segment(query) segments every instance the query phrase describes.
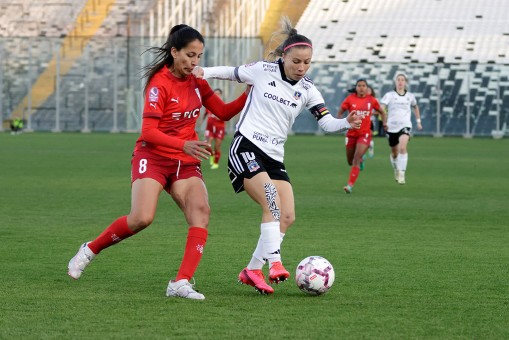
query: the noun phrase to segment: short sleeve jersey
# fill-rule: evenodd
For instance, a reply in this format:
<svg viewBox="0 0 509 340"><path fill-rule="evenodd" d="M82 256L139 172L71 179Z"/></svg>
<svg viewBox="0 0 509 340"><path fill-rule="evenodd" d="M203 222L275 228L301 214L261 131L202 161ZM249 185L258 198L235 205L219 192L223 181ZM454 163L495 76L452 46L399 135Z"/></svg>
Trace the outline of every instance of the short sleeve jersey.
<svg viewBox="0 0 509 340"><path fill-rule="evenodd" d="M396 91L392 91L385 94L380 102L387 107L388 115L387 125L389 126L387 131L393 133L398 132L404 128L412 128L411 117L411 108L417 105L415 96L411 93L406 91L404 95L399 95Z"/></svg>
<svg viewBox="0 0 509 340"><path fill-rule="evenodd" d="M371 134L371 117L373 109L380 110L380 105L377 99L370 95L363 97L358 97L356 93L352 93L345 99L341 105L341 108L344 110L362 117L361 125L358 130L352 129L348 130L347 136L351 137L355 137L367 134Z"/></svg>
<svg viewBox="0 0 509 340"><path fill-rule="evenodd" d="M200 115L200 109L202 106L202 101L214 94L213 91L207 82L201 79L197 79L192 75L182 78L177 78L165 67L152 77L147 87L143 113L143 118L153 117L160 119L158 129L168 135L184 140L198 140L198 136L195 130L197 120ZM180 150L157 145L147 142L140 136L136 143L135 150L143 148L159 155L170 158L192 163L199 163L198 160Z"/></svg>
<svg viewBox="0 0 509 340"><path fill-rule="evenodd" d="M295 119L305 108L309 109L316 105L325 103L323 97L309 78L305 77L296 82L288 80L284 73L282 61L273 62L262 61L237 67L234 72L238 81L253 85L239 119L236 129L270 157L278 161L282 162L284 158L284 145Z"/></svg>

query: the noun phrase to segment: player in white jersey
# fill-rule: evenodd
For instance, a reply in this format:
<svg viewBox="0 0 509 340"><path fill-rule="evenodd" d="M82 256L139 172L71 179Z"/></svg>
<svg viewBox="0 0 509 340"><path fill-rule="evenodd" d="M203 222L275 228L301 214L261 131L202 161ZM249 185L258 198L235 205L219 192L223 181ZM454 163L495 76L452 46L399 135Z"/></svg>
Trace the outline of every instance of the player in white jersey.
<svg viewBox="0 0 509 340"><path fill-rule="evenodd" d="M274 284L286 280L290 275L281 263L280 245L287 230L295 221L295 211L293 191L288 174L284 165L284 145L296 117L305 109L309 109L316 118L320 127L327 131L343 131L352 127L359 128L361 119L351 113L345 120L332 117L324 104L324 99L311 80L305 76L311 64L312 52L312 44L310 40L296 31L288 20L283 18L283 33L288 36L271 55L278 60L273 62L263 61L237 67L222 67L198 68L193 72L197 77L227 79L249 84L252 87L236 128L236 133L229 150L228 172L235 192L246 191L250 197L262 207L261 235L251 261L239 274L239 281L252 286L263 294L270 294L274 292L273 288L266 283L262 270L265 263L269 262L269 281Z"/></svg>
<svg viewBox="0 0 509 340"><path fill-rule="evenodd" d="M394 171L395 180L400 184L406 184L405 176L408 160L407 146L410 138L410 133L412 128L411 115L411 108L413 108L417 124L417 129L422 131L420 113L415 96L411 93L407 91L407 85L408 81L407 77L404 73L398 72L395 78L395 89L385 94L380 102L383 108L388 114L388 119L387 123L388 127L387 132L388 139L391 150L390 160Z"/></svg>

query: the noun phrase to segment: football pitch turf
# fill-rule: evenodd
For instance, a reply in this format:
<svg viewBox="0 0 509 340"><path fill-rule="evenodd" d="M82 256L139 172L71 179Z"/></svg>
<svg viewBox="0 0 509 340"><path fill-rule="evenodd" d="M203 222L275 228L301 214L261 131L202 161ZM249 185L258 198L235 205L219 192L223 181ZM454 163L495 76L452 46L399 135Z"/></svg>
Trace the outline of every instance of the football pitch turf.
<svg viewBox="0 0 509 340"><path fill-rule="evenodd" d="M211 171L205 161L203 166L212 212L209 228L210 234L202 261L195 275L197 289L206 296L206 301L166 298L167 281L175 276L182 257L187 230L183 215L168 195L162 194L154 223L141 233L101 252L77 282L67 276L67 263L83 242L94 238L117 217L128 213L130 205L130 157L137 134L62 134L40 133L13 136L3 132L0 136L0 339L36 338L251 339L410 339L509 339L509 140L415 137L410 141L407 185L396 185L389 162L389 149L384 138L375 139L375 156L367 161L352 194L346 195L342 189L348 178L349 169L346 163L343 136L291 136L286 147L286 165L294 187L297 221L286 235L282 248L282 258L293 277L276 288L273 296L261 296L251 287L238 285L237 274L248 262L259 235L260 210L245 194L234 195L226 171L226 157L229 140L225 141L220 169ZM337 280L327 295L312 298L298 290L293 281L296 264L308 255L322 255L334 265Z"/></svg>

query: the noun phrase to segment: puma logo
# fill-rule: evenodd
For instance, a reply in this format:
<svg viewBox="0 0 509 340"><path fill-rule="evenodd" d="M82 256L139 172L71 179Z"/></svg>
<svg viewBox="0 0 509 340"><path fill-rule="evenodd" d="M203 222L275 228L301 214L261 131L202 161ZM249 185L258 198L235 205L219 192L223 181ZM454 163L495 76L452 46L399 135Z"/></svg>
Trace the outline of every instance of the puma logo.
<svg viewBox="0 0 509 340"><path fill-rule="evenodd" d="M178 96L175 100L175 98L171 98L172 103L173 102L177 102L175 103L179 104L179 98Z"/></svg>

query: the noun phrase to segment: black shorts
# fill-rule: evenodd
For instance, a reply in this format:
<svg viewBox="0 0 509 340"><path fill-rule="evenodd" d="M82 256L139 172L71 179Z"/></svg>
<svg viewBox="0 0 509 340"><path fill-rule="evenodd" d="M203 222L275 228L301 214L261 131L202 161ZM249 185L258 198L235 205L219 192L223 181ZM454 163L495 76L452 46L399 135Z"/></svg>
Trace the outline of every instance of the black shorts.
<svg viewBox="0 0 509 340"><path fill-rule="evenodd" d="M399 144L399 137L402 135L406 135L410 136L411 127L406 127L397 132L387 132L387 136L390 148L391 147L393 147Z"/></svg>
<svg viewBox="0 0 509 340"><path fill-rule="evenodd" d="M234 191L237 193L244 191L244 179L249 179L262 172L266 172L271 179L276 180L291 181L286 171L284 164L271 158L245 137L239 133L236 133L230 147L228 157L228 171Z"/></svg>

